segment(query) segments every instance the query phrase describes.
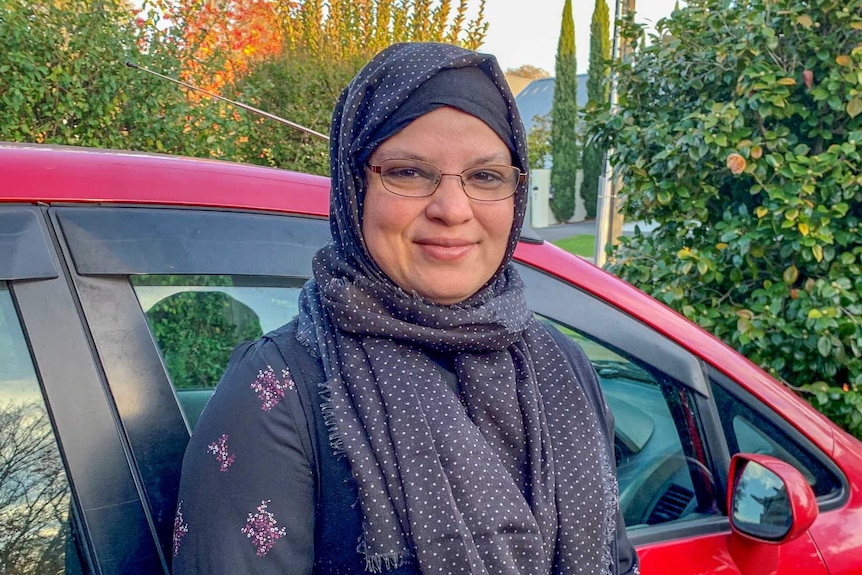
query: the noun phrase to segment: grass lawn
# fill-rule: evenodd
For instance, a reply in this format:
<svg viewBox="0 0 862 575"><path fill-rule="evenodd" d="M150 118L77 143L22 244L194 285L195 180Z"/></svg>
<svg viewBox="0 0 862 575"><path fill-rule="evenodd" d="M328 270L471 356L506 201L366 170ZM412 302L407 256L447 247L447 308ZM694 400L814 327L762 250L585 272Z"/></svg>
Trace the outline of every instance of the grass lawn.
<svg viewBox="0 0 862 575"><path fill-rule="evenodd" d="M591 234L579 234L569 237L554 241L552 243L571 253L585 257L592 258L595 254L595 236Z"/></svg>

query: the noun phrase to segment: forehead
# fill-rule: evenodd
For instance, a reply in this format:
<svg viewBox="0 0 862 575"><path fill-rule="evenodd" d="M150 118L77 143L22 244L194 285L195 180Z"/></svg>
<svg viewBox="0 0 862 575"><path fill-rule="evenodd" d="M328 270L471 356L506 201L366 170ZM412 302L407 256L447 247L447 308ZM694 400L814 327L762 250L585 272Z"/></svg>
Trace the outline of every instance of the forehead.
<svg viewBox="0 0 862 575"><path fill-rule="evenodd" d="M381 143L372 153L372 157L377 161L394 158L412 158L426 160L442 157L456 157L473 161L480 160L510 161L511 155L507 146L494 130L480 119L457 109L448 106L436 109L417 118L398 132Z"/></svg>

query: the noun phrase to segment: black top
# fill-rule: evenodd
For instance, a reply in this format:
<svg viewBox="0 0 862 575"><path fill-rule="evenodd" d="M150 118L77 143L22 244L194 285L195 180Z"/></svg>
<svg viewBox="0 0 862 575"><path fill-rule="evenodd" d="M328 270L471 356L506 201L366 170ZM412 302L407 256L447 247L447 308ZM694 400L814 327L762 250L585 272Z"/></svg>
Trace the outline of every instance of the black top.
<svg viewBox="0 0 862 575"><path fill-rule="evenodd" d="M318 385L324 380L322 367L296 339L294 322L253 341L238 345L216 391L202 413L186 451L174 529L173 570L174 575L202 574L296 575L359 575L365 573L363 556L358 548L363 522L346 456L336 457L329 446L328 429L324 421ZM548 330L563 350L611 439L613 426L610 411L606 408L595 373L585 354L574 342L553 328ZM617 520L616 554L619 573L638 573L636 553L628 541L621 516ZM433 358L457 394L457 382L444 357ZM410 565L384 573L402 575L416 572Z"/></svg>

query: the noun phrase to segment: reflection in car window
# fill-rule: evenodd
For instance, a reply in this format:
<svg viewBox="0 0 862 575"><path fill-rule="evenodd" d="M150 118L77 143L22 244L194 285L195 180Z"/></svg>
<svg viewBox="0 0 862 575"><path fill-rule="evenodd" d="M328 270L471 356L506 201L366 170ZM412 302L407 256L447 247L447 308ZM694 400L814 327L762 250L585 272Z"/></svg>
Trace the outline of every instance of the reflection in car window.
<svg viewBox="0 0 862 575"><path fill-rule="evenodd" d="M838 479L807 450L803 448L786 433L764 416L751 408L721 385L713 385L713 392L731 454L739 453L768 454L791 464L801 472L808 482L817 497L824 497L838 494L841 488Z"/></svg>
<svg viewBox="0 0 862 575"><path fill-rule="evenodd" d="M0 281L0 574L40 575L48 573L81 573L81 567L71 538L69 522L70 500L69 486L33 365L8 287Z"/></svg>
<svg viewBox="0 0 862 575"><path fill-rule="evenodd" d="M617 464L621 508L628 527L666 523L716 513L715 496L705 454L696 449L698 431L688 424L696 419L682 387L673 385L667 378L648 370L606 346L569 327L540 316L541 321L551 324L574 340L584 349L597 371L606 399L615 419L614 449Z"/></svg>
<svg viewBox="0 0 862 575"><path fill-rule="evenodd" d="M235 346L243 341L250 341L288 322L296 315L298 295L305 279L215 275L141 275L131 277L132 284L164 361L190 428L194 427L197 418L220 378Z"/></svg>

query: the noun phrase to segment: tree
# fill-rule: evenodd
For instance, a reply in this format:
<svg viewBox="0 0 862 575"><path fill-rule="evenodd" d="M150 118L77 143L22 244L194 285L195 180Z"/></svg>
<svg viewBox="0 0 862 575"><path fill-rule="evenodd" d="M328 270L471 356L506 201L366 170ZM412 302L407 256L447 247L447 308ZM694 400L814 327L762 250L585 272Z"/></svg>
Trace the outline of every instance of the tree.
<svg viewBox="0 0 862 575"><path fill-rule="evenodd" d="M577 130L578 117L577 102L577 68L575 46L575 33L571 0L566 0L562 14L562 22L556 57L556 77L551 114L552 118L552 132L551 136L553 161L551 176L551 185L553 193L551 208L557 220L564 222L569 220L574 214L579 153L578 153Z"/></svg>
<svg viewBox="0 0 862 575"><path fill-rule="evenodd" d="M550 73L536 66L525 64L515 68L508 68L505 73L523 78L532 79L538 79L550 77Z"/></svg>
<svg viewBox="0 0 862 575"><path fill-rule="evenodd" d="M532 169L546 169L546 159L552 155L551 138L551 119L549 115L540 115L534 117L532 122L530 131L527 136L528 151L529 157L529 167Z"/></svg>
<svg viewBox="0 0 862 575"><path fill-rule="evenodd" d="M608 63L610 59L609 13L606 0L596 0L591 23L590 50L590 61L588 73L587 90L588 99L587 106L588 114L604 108L608 102L609 90L609 74ZM599 181L603 169L605 149L596 141L587 141L584 146L582 167L583 173L580 191L584 204L587 218L596 218Z"/></svg>
<svg viewBox="0 0 862 575"><path fill-rule="evenodd" d="M418 0L414 2L395 3L390 0L331 0L327 2L320 0L305 0L289 12L289 18L284 21L288 54L299 50L319 62L341 62L359 59L365 61L387 46L398 42L421 41L437 41L457 44L476 50L483 42L488 26L484 19L485 0L478 0L477 16L468 22L469 0L459 0L453 12L451 0Z"/></svg>
<svg viewBox="0 0 862 575"><path fill-rule="evenodd" d="M69 491L65 474L47 414L41 402L7 402L0 405L0 572L11 575L38 575L46 573L59 573L64 571L65 540L70 504Z"/></svg>
<svg viewBox="0 0 862 575"><path fill-rule="evenodd" d="M253 62L279 54L284 43L284 29L281 19L297 7L292 3L273 2L268 0L151 0L155 9L165 15L177 32L183 51L182 78L208 91L217 91L246 72Z"/></svg>
<svg viewBox="0 0 862 575"><path fill-rule="evenodd" d="M220 115L217 107L199 107L174 85L153 78L123 65L129 60L169 75L179 72L178 43L170 30L163 29L156 14L142 14L135 18L135 12L125 0L102 0L97 11L85 0L34 2L23 0L4 0L0 24L0 107L0 136L2 140L169 152L188 155L210 155L213 145L208 139L217 131L224 133L235 123ZM206 126L210 131L205 135L195 126Z"/></svg>
<svg viewBox="0 0 862 575"><path fill-rule="evenodd" d="M798 391L843 427L862 438L862 145L862 0L811 0L805 3L745 0L728 7L724 0L693 0L658 24L654 41L619 68L620 113L599 119L594 130L614 147L613 164L623 178L624 212L629 219L654 221L660 225L650 236L638 233L623 240L612 255L610 270L660 299L721 338ZM628 35L635 38L640 32L629 24Z"/></svg>

